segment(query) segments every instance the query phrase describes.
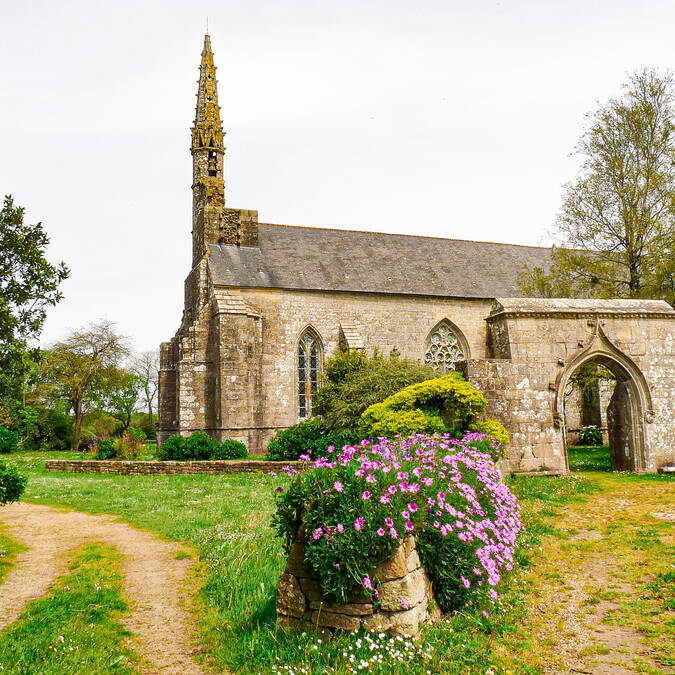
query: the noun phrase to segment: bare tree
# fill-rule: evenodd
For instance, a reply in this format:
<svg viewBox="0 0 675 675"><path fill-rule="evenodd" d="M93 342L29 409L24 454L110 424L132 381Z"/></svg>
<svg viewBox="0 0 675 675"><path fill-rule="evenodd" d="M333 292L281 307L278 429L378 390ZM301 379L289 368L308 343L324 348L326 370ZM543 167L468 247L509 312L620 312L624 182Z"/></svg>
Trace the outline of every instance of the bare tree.
<svg viewBox="0 0 675 675"><path fill-rule="evenodd" d="M131 371L143 381L143 387L144 399L147 406L149 419L152 420L154 405L154 400L158 390L159 374L159 368L160 362L158 350L149 350L140 353L132 359L131 367Z"/></svg>
<svg viewBox="0 0 675 675"><path fill-rule="evenodd" d="M129 353L129 339L116 331L115 324L108 320L100 320L72 332L63 341L55 343L46 354L41 367L41 379L51 387L51 395L67 400L73 411L75 420L72 450L79 450L85 398L98 379L104 376L106 372L120 367L121 362Z"/></svg>

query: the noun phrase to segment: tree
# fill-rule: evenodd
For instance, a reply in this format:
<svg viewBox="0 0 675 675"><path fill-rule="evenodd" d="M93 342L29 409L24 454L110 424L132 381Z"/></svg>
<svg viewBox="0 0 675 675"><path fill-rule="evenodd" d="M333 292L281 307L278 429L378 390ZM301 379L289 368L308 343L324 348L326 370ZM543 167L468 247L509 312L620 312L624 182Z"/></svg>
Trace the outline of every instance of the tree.
<svg viewBox="0 0 675 675"><path fill-rule="evenodd" d="M47 308L58 303L63 298L58 286L70 275L64 262L54 265L47 261L44 252L50 240L39 222L35 225L24 224L24 208L15 206L11 196L6 196L0 214L0 322L0 395L11 395L18 399L29 357L28 341L40 335L46 316Z"/></svg>
<svg viewBox="0 0 675 675"><path fill-rule="evenodd" d="M148 350L139 354L132 360L131 371L141 379L144 397L144 401L147 406L149 420L152 421L153 415L153 403L158 389L159 375L159 353L155 350Z"/></svg>
<svg viewBox="0 0 675 675"><path fill-rule="evenodd" d="M522 293L542 296L662 298L675 305L675 115L673 105L675 94L673 74L660 75L655 71L646 69L630 75L622 97L612 99L588 115L589 125L579 141L576 151L584 160L577 180L565 186L564 202L556 223L557 246L553 249L550 269L535 268L522 274L518 284Z"/></svg>
<svg viewBox="0 0 675 675"><path fill-rule="evenodd" d="M114 433L124 433L131 424L131 419L144 386L142 379L135 374L124 369L112 365L104 369L93 378L91 388L91 397L101 409L113 416L120 423Z"/></svg>
<svg viewBox="0 0 675 675"><path fill-rule="evenodd" d="M95 398L96 388L100 386L100 379L114 368L119 368L121 362L129 353L128 338L117 333L113 322L106 320L100 320L80 329L72 331L64 340L53 345L44 358L41 370L42 386L48 388L52 397L65 399L71 407L75 418L72 448L75 452L79 448L86 398Z"/></svg>

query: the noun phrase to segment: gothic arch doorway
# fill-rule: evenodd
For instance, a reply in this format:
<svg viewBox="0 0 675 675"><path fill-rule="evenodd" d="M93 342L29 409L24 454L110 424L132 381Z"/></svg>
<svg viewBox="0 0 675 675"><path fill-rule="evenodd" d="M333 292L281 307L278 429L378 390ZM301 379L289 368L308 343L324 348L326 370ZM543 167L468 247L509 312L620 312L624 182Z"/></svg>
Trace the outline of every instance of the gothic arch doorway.
<svg viewBox="0 0 675 675"><path fill-rule="evenodd" d="M645 378L637 366L630 358L611 346L611 350L588 350L582 353L569 364L558 379L556 399L556 413L560 422L566 467L569 471L568 444L568 427L566 399L570 392L570 384L573 378L580 370L591 365L600 366L608 371L614 381L613 389L606 402L606 417L609 446L610 463L612 471L645 471L648 465L646 427L647 418L651 413L651 398Z"/></svg>

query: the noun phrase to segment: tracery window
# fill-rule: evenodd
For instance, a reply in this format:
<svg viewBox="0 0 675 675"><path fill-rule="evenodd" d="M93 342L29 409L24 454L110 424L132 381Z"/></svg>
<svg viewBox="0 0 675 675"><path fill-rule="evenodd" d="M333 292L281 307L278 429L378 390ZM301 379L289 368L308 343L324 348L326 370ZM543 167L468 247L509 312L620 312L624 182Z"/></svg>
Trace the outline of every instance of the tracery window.
<svg viewBox="0 0 675 675"><path fill-rule="evenodd" d="M446 373L455 369L455 364L467 358L465 342L448 322L444 321L432 331L427 342L427 348L424 359L426 364L430 365L433 369L442 373Z"/></svg>
<svg viewBox="0 0 675 675"><path fill-rule="evenodd" d="M312 330L307 330L302 335L298 344L298 416L303 419L312 415L313 398L318 388L318 383L321 366L321 350L319 337Z"/></svg>

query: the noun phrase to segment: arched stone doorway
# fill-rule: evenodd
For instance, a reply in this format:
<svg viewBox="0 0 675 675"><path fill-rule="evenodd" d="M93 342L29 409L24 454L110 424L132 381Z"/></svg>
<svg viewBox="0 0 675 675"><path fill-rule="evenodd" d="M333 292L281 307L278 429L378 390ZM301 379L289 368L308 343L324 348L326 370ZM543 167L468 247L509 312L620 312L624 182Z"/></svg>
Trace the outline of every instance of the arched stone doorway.
<svg viewBox="0 0 675 675"><path fill-rule="evenodd" d="M566 467L569 471L567 428L565 397L569 390L568 386L575 373L588 364L595 364L603 367L611 373L616 382L607 406L607 425L608 429L610 462L613 471L630 471L641 472L647 470L648 456L646 424L648 413L651 409L651 398L645 378L638 367L631 359L611 345L603 334L600 344L584 351L571 361L559 377L556 400L556 411L560 418Z"/></svg>

